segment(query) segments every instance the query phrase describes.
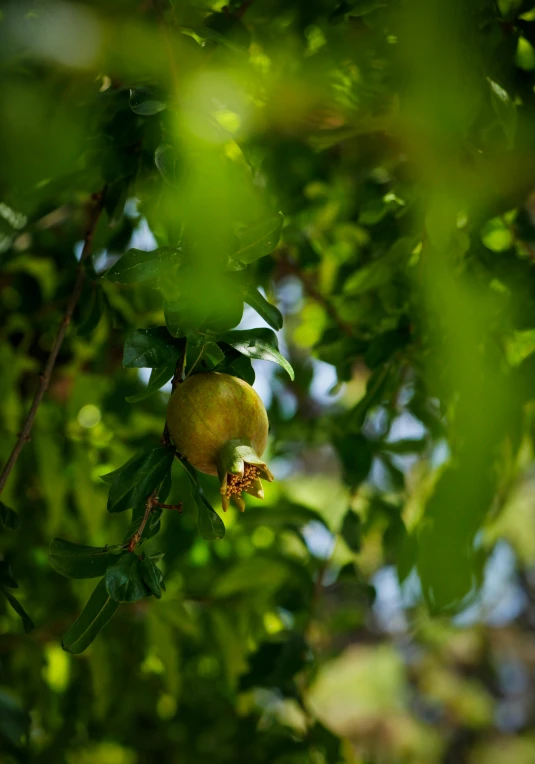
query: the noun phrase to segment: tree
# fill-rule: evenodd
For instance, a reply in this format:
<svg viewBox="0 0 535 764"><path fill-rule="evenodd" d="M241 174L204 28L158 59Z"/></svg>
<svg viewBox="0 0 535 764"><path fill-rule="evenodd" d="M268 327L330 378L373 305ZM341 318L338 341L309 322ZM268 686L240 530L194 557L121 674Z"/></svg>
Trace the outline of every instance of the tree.
<svg viewBox="0 0 535 764"><path fill-rule="evenodd" d="M195 763L528 762L535 760L532 663L534 534L532 498L535 313L534 117L535 13L523 0L424 3L420 0L257 0L222 2L147 0L43 2L7 3L0 17L0 129L1 495L0 736L7 762ZM267 405L271 427L267 459L275 477L263 501L248 497L245 513L220 511L217 479L201 474L177 453L165 424L166 399L187 375L217 370L255 384Z"/></svg>

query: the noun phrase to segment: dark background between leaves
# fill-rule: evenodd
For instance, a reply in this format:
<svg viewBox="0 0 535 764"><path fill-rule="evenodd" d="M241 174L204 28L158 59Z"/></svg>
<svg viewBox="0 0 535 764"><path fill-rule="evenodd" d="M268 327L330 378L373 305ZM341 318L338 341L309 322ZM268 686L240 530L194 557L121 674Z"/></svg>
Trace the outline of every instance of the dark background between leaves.
<svg viewBox="0 0 535 764"><path fill-rule="evenodd" d="M4 464L17 437L71 293L94 194L105 193L82 294L29 442L6 484L1 506L0 731L3 761L105 764L268 762L272 764L529 763L535 761L533 427L535 324L535 9L528 0L404 0L257 0L242 2L120 0L115 2L4 2L0 11L0 455ZM269 409L271 432L267 458L277 480L244 512L218 517L217 481L186 470L159 447L170 380L185 350L186 371L217 368L255 382ZM162 484L159 497L184 508L151 514L137 558L122 546L138 528L147 493Z"/></svg>

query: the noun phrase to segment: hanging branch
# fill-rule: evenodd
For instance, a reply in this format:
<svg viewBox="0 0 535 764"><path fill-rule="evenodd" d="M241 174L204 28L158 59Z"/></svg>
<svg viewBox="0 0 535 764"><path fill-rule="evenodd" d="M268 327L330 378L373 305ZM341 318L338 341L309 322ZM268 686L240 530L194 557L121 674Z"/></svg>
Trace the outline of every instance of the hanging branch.
<svg viewBox="0 0 535 764"><path fill-rule="evenodd" d="M91 252L93 238L96 226L103 208L104 189L100 192L93 195L93 206L87 230L84 239L84 243L79 263L77 269L75 282L53 346L43 371L40 376L40 382L24 424L9 458L0 475L0 494L2 493L11 472L17 461L24 446L30 439L30 435L38 409L50 382L52 373L75 308L80 296L85 276L84 265Z"/></svg>
<svg viewBox="0 0 535 764"><path fill-rule="evenodd" d="M141 540L148 519L155 507L172 510L177 510L180 514L182 511L182 503L176 504L167 504L159 502L158 497L159 486L147 497L145 505L145 510L138 528L135 533L131 536L127 546L127 551L132 552ZM176 363L175 372L172 382L172 392L181 383L183 377L187 351L187 342L185 342L181 354ZM171 444L167 423L166 421L160 443L164 446L170 446Z"/></svg>

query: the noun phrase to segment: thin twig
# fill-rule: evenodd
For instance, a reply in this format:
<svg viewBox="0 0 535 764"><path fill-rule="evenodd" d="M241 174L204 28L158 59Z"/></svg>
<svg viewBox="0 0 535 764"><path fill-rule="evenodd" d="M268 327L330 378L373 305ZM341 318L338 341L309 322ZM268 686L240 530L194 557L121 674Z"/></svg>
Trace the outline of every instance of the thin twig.
<svg viewBox="0 0 535 764"><path fill-rule="evenodd" d="M147 498L144 514L137 530L131 538L128 544L127 551L132 552L141 539L145 527L149 517L157 501L157 489Z"/></svg>
<svg viewBox="0 0 535 764"><path fill-rule="evenodd" d="M155 505L156 506L163 509L179 511L177 512L182 513L183 508L183 504L184 503L180 502L177 504L172 504L162 503L156 500Z"/></svg>
<svg viewBox="0 0 535 764"><path fill-rule="evenodd" d="M65 313L59 327L55 341L43 371L40 377L40 383L23 426L13 450L0 475L0 494L2 493L9 476L21 453L25 444L30 440L30 435L38 409L50 382L52 373L74 311L80 296L85 276L84 268L85 262L90 255L94 233L98 221L103 208L104 189L93 197L94 203L85 237L74 285Z"/></svg>
<svg viewBox="0 0 535 764"><path fill-rule="evenodd" d="M154 507L160 507L166 509L176 509L180 514L182 510L182 503L175 505L163 504L158 501L158 486L147 499L145 506L145 511L137 530L131 537L127 547L127 551L133 551L142 538L143 532L149 517ZM185 341L183 349L176 363L175 372L172 383L173 392L182 381L187 351L187 341ZM160 441L162 445L167 446L171 445L168 427L166 421Z"/></svg>

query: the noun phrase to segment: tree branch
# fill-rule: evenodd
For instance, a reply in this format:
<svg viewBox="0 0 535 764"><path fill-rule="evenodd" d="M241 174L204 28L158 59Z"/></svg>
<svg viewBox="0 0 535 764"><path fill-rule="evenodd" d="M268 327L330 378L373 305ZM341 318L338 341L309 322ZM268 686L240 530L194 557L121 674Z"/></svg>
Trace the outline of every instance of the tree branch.
<svg viewBox="0 0 535 764"><path fill-rule="evenodd" d="M160 503L158 499L158 492L160 485L146 499L145 510L139 526L137 530L130 539L127 548L128 551L133 551L137 545L141 540L146 524L150 515L155 507L160 507L164 509L175 509L181 513L182 511L182 503L175 505ZM186 358L187 350L187 341L185 341L183 349L177 361L174 376L172 382L173 392L182 380ZM167 446L171 445L168 427L166 421L163 431L162 436L160 441L162 445Z"/></svg>
<svg viewBox="0 0 535 764"><path fill-rule="evenodd" d="M25 445L30 439L30 435L39 406L49 385L52 373L75 308L80 296L85 276L84 264L90 254L95 229L103 207L104 188L100 193L93 195L93 207L84 240L83 248L77 270L74 286L70 297L53 346L43 371L40 376L40 383L23 426L11 454L0 475L0 494L2 493L10 474L18 459Z"/></svg>
<svg viewBox="0 0 535 764"><path fill-rule="evenodd" d="M157 503L157 489L147 498L144 514L137 530L132 536L128 544L127 551L132 552L140 541L145 527L153 508Z"/></svg>

